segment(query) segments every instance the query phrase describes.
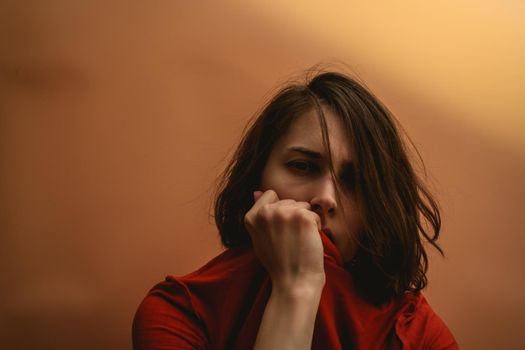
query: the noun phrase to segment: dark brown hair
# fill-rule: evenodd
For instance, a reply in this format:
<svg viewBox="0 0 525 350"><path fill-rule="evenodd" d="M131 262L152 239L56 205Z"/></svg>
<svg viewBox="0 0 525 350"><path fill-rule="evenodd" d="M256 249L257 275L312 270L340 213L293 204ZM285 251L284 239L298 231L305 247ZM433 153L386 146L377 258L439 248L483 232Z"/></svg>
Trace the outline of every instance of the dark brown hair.
<svg viewBox="0 0 525 350"><path fill-rule="evenodd" d="M363 231L357 238L359 247L350 269L358 289L364 298L375 304L381 304L402 295L406 291L419 291L427 285L428 258L422 242L427 241L442 254L442 250L437 244L441 223L438 206L411 164L406 146L399 134L400 128L391 113L362 85L355 80L341 73L322 72L303 83L291 84L280 90L247 130L231 161L222 174L215 203L215 220L224 246L231 247L250 245L250 237L244 226L244 216L253 204L253 191L258 190L263 170L273 146L297 117L312 109L318 112L324 143L329 155L330 170L335 181L331 159L327 128L321 105L329 108L341 119L350 142L355 170L355 186L353 190L362 209L364 226Z"/></svg>

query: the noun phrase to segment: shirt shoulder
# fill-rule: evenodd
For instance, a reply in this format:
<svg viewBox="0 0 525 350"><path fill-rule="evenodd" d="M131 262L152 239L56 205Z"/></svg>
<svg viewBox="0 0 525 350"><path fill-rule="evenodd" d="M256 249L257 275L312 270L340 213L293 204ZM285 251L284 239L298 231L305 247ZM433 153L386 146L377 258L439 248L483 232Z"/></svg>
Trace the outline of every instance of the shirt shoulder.
<svg viewBox="0 0 525 350"><path fill-rule="evenodd" d="M433 310L424 296L420 293L407 293L406 297L408 301L403 311L399 316L396 323L395 330L398 337L403 345L403 349L408 349L412 350L419 349L442 350L454 350L459 349L457 342L449 329L444 322Z"/></svg>
<svg viewBox="0 0 525 350"><path fill-rule="evenodd" d="M169 280L167 280L158 284L148 293L139 306L134 317L132 330L133 346L134 350L175 349L208 349L207 336L201 321L196 313L192 304L191 297L186 287L175 279Z"/></svg>
<svg viewBox="0 0 525 350"><path fill-rule="evenodd" d="M250 284L252 280L253 271L258 270L259 263L251 250L247 249L230 249L225 251L194 272L179 277L167 276L164 281L157 284L150 290L139 306L134 317L132 334L133 338L134 350L172 349L212 349L211 339L216 339L217 322L222 318L217 317L226 298L220 294L232 294L230 285L234 282L236 286L243 283Z"/></svg>

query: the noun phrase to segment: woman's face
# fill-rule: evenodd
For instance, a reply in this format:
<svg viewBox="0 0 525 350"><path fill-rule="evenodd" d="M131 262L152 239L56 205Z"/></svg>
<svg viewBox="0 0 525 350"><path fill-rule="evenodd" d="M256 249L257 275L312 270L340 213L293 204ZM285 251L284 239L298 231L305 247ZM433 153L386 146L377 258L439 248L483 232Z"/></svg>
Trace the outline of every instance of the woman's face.
<svg viewBox="0 0 525 350"><path fill-rule="evenodd" d="M356 237L362 226L362 220L358 210L357 202L352 190L354 178L350 143L344 131L343 124L337 116L327 108L323 108L327 125L335 174L341 181L340 204L336 199L336 189L329 169L328 156L324 148L321 129L317 115L313 110L305 113L293 121L289 129L275 144L263 170L261 188L264 191L271 189L275 191L280 199L289 199L308 202L312 205L312 209L318 213L321 219L323 230L339 250L345 262L350 261L356 252Z"/></svg>

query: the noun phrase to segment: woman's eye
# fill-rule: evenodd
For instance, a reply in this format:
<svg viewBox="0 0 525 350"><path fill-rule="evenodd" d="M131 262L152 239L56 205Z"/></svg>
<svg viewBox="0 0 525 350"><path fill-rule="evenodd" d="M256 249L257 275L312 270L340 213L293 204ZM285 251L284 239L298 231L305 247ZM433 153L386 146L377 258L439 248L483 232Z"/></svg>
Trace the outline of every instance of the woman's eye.
<svg viewBox="0 0 525 350"><path fill-rule="evenodd" d="M315 164L310 162L302 161L293 161L288 163L287 162L287 166L292 169L305 173L313 173L319 171L319 167Z"/></svg>

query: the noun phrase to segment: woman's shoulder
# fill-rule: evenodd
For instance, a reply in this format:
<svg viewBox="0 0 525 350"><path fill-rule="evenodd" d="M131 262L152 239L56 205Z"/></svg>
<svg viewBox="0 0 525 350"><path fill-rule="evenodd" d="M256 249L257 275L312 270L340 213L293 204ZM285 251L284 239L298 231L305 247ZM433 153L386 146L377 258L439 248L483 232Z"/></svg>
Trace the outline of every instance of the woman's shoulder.
<svg viewBox="0 0 525 350"><path fill-rule="evenodd" d="M412 349L458 349L457 342L448 327L433 309L427 300L421 292L414 293L412 292L407 292L402 299L402 306L395 327L396 333L405 348Z"/></svg>
<svg viewBox="0 0 525 350"><path fill-rule="evenodd" d="M170 349L209 349L206 332L201 319L195 309L191 295L186 286L175 279L167 277L165 281L158 283L149 291L140 304L134 316L132 331L133 348L143 350L163 348Z"/></svg>
<svg viewBox="0 0 525 350"><path fill-rule="evenodd" d="M238 274L251 273L254 271L262 268L251 247L237 247L227 249L212 259L195 271L183 276L176 278L180 281L184 281L186 283L212 282L229 278L231 277L232 273Z"/></svg>
<svg viewBox="0 0 525 350"><path fill-rule="evenodd" d="M155 344L164 346L168 344L176 344L175 348L180 349L209 348L209 338L217 327L216 322L220 321L217 315L226 308L231 308L234 300L240 300L244 291L254 285L260 285L265 276L264 271L252 250L248 248L234 248L226 250L195 271L185 275L176 277L168 275L163 282L158 283L149 291L136 312L133 325L133 341L136 349L150 349L145 345ZM229 304L225 305L229 299Z"/></svg>
<svg viewBox="0 0 525 350"><path fill-rule="evenodd" d="M215 300L221 292L229 289L232 283L238 288L239 285L251 283L255 277L264 271L252 249L246 247L241 248L232 248L224 251L193 272L180 276L176 276L170 275L166 276L164 281L157 283L148 293L146 297L151 296L158 296L173 304L183 304L188 305L196 301L195 299L199 297L203 297L212 291Z"/></svg>

